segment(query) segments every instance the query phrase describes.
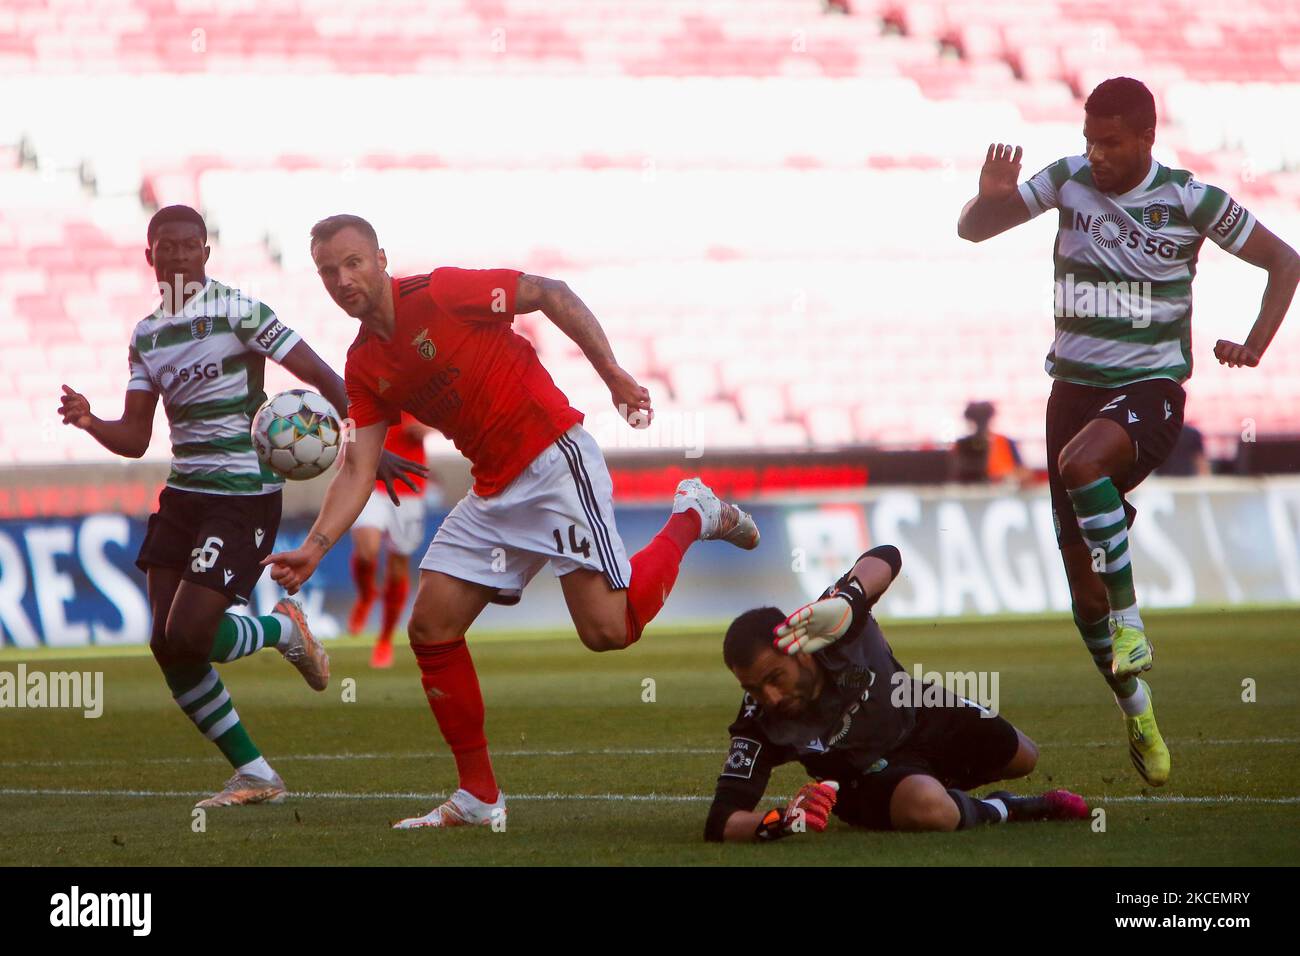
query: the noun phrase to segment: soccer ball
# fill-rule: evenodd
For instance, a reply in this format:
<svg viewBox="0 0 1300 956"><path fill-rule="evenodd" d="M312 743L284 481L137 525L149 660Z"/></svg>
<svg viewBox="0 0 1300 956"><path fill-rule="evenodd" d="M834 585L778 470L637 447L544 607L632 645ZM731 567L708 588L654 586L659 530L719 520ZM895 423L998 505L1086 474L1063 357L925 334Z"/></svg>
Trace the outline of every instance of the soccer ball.
<svg viewBox="0 0 1300 956"><path fill-rule="evenodd" d="M304 480L318 476L333 464L341 448L342 431L337 410L322 396L307 389L291 389L275 395L260 408L252 422L252 442L260 461L282 477L293 480Z"/></svg>

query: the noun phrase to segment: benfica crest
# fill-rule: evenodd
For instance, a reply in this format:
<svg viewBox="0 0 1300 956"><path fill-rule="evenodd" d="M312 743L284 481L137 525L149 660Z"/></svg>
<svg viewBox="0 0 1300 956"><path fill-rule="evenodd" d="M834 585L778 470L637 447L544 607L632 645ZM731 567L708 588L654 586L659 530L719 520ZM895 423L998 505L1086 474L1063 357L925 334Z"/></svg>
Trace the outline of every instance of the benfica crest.
<svg viewBox="0 0 1300 956"><path fill-rule="evenodd" d="M435 357L436 351L436 346L428 336L428 329L426 328L421 330L413 340L411 344L415 346L422 359L427 360L431 360Z"/></svg>

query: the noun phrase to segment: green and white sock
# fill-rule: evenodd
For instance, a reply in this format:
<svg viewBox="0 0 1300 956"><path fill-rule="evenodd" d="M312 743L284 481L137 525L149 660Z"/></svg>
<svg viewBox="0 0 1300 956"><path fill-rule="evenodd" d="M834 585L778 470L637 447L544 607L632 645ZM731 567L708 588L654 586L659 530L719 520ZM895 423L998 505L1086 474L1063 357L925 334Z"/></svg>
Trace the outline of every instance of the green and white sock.
<svg viewBox="0 0 1300 956"><path fill-rule="evenodd" d="M291 623L286 615L276 614L257 617L226 612L220 622L209 658L211 662L228 662L251 655L264 647L275 647L283 635L289 633Z"/></svg>
<svg viewBox="0 0 1300 956"><path fill-rule="evenodd" d="M1109 477L1103 477L1087 485L1068 491L1083 538L1094 557L1095 565L1106 588L1112 613L1119 609L1135 611L1136 604L1129 550L1127 519L1120 495ZM1099 552L1103 558L1099 563L1095 559Z"/></svg>
<svg viewBox="0 0 1300 956"><path fill-rule="evenodd" d="M1127 716L1137 716L1147 708L1146 696L1136 676L1119 679L1112 674L1113 647L1108 617L1089 623L1082 620L1076 606L1073 610L1075 624L1098 670L1112 690L1117 704Z"/></svg>
<svg viewBox="0 0 1300 956"><path fill-rule="evenodd" d="M216 670L207 663L187 663L163 667L164 676L176 702L204 736L215 743L233 767L240 768L253 762L262 756L247 733Z"/></svg>

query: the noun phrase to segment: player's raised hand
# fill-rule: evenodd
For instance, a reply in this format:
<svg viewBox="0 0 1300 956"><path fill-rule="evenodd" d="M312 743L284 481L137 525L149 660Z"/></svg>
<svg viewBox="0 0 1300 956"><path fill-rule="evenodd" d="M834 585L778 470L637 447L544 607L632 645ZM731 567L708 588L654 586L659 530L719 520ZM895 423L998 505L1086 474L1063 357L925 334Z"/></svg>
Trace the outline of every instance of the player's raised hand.
<svg viewBox="0 0 1300 956"><path fill-rule="evenodd" d="M376 472L377 479L384 482L388 494L393 504L400 507L400 502L395 490L395 482L400 481L413 491L419 491L408 476L412 474L427 477L429 470L426 464L403 458L386 449L381 453Z"/></svg>
<svg viewBox="0 0 1300 956"><path fill-rule="evenodd" d="M990 144L979 178L979 198L997 202L1007 200L1017 189L1021 167L1022 147L1000 144Z"/></svg>
<svg viewBox="0 0 1300 956"><path fill-rule="evenodd" d="M653 411L648 390L639 384L632 375L620 367L616 367L604 377L610 391L613 404L628 423L635 428L647 428L653 419Z"/></svg>
<svg viewBox="0 0 1300 956"><path fill-rule="evenodd" d="M88 400L81 394L64 384L62 388L64 393L61 397L61 402L59 412L63 419L63 423L72 425L83 430L89 428L92 422L92 417Z"/></svg>
<svg viewBox="0 0 1300 956"><path fill-rule="evenodd" d="M853 608L848 598L839 593L801 607L774 629L775 647L790 656L800 653L813 653L826 647L843 637L851 628L853 620Z"/></svg>
<svg viewBox="0 0 1300 956"><path fill-rule="evenodd" d="M270 566L272 580L292 595L296 594L303 584L311 577L319 563L321 556L319 549L309 547L305 545L295 550L271 554L260 563L264 566Z"/></svg>
<svg viewBox="0 0 1300 956"><path fill-rule="evenodd" d="M1220 363L1233 368L1242 367L1255 367L1259 364L1260 356L1247 346L1238 344L1225 340L1218 340L1214 348L1214 354Z"/></svg>

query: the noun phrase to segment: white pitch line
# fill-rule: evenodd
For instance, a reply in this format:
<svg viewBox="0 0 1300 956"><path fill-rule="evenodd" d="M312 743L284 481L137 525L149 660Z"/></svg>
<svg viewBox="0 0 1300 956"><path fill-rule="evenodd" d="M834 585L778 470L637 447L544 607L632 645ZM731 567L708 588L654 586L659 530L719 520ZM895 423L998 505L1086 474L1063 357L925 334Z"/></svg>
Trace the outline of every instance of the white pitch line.
<svg viewBox="0 0 1300 956"><path fill-rule="evenodd" d="M508 757L526 758L592 756L724 756L726 747L713 748L611 748L603 749L507 750L491 750L493 758ZM167 765L216 763L221 760L217 755L200 757L190 756L40 761L0 761L0 767L33 768L116 766L126 763ZM419 751L415 752L308 754L271 755L276 762L300 761L305 762L451 758L453 754L443 751ZM1245 738L1241 739L1192 739L1166 741L1175 749L1188 746L1300 745L1300 738ZM1064 750L1072 747L1101 748L1122 746L1122 740L1061 742L1039 743L1040 750Z"/></svg>
<svg viewBox="0 0 1300 956"><path fill-rule="evenodd" d="M691 749L685 748L652 748L622 749L605 749L533 750L491 750L491 757L552 757L585 756L703 755L723 757L726 748ZM0 761L0 767L44 767L48 768L69 767L115 766L127 763L138 764L172 764L217 763L221 758L216 754L208 756L107 759L103 758L59 761ZM414 752L271 755L276 762L303 761L394 760L440 758L452 758L451 752L420 751Z"/></svg>
<svg viewBox="0 0 1300 956"><path fill-rule="evenodd" d="M211 796L211 791L113 790L72 789L62 788L0 788L0 796L62 796L91 797L182 798ZM694 795L643 794L570 794L552 792L537 794L508 794L509 801L615 801L638 802L703 802L712 800L712 796ZM425 792L384 792L364 793L329 791L322 792L306 791L290 791L289 798L336 800L418 800L426 802L443 799L448 795Z"/></svg>
<svg viewBox="0 0 1300 956"><path fill-rule="evenodd" d="M1162 797L1141 796L1085 797L1093 806L1114 803L1215 805L1219 804L1286 805L1300 804L1300 796L1280 797L1251 797L1232 795L1188 796L1171 795ZM649 802L709 802L713 797L704 795L641 794L598 793L594 794L577 794L550 792L537 794L507 794L507 801ZM0 796L65 796L88 797L175 798L203 797L210 795L210 791L112 790L46 788L0 788ZM290 792L290 798L333 800L418 800L427 802L440 799L443 795L424 792L385 792L363 793L328 791L322 792Z"/></svg>
<svg viewBox="0 0 1300 956"><path fill-rule="evenodd" d="M1300 738L1264 738L1218 739L1188 738L1186 739L1167 739L1166 744L1173 748L1188 746L1233 746L1251 744L1278 745L1293 745L1300 744ZM1039 749L1065 749L1072 747L1100 748L1121 745L1123 744L1117 739L1094 741L1052 741L1039 743Z"/></svg>
<svg viewBox="0 0 1300 956"><path fill-rule="evenodd" d="M1247 797L1232 795L1206 796L1187 796L1171 795L1159 797L1131 795L1129 796L1098 796L1086 797L1090 804L1103 805L1111 803L1162 804L1256 804L1289 805L1300 804L1300 796L1267 798L1263 797Z"/></svg>

